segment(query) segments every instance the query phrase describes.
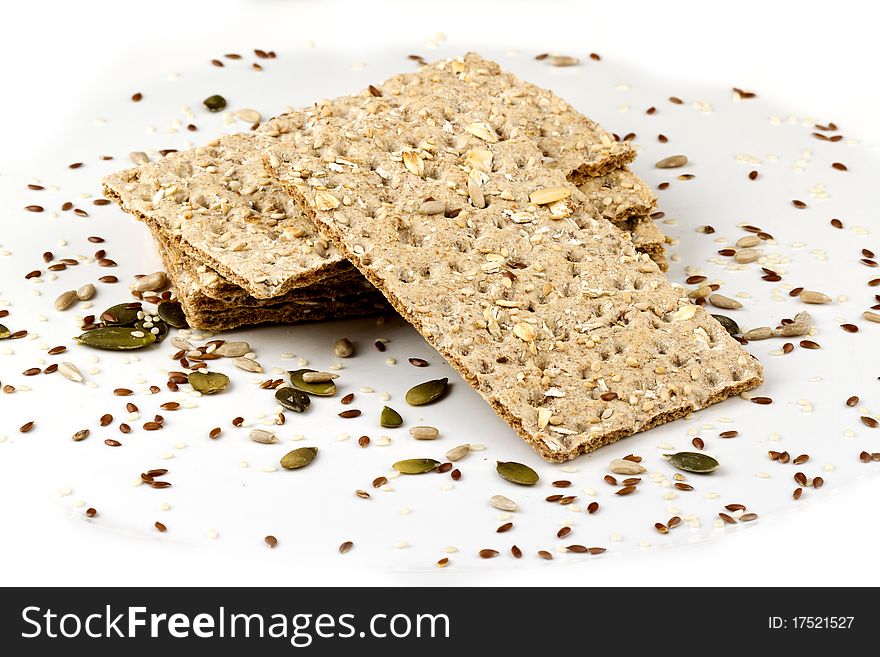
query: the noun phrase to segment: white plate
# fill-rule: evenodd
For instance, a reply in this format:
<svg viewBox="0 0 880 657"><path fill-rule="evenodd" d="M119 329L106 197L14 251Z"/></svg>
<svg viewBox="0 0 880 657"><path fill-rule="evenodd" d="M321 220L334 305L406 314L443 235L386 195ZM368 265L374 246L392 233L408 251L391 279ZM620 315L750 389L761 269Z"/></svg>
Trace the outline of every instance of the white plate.
<svg viewBox="0 0 880 657"><path fill-rule="evenodd" d="M561 466L545 465L413 331L396 318L275 327L225 333L223 338L248 340L266 369L266 377L236 371L228 361L216 367L234 378L231 389L215 398L165 391L163 370L174 368L169 343L127 356L72 345L79 317L127 299L132 276L161 267L145 229L114 206L94 207L99 177L129 163L127 153L201 144L218 134L247 127L209 113L199 105L203 97L219 92L229 100L229 109L256 108L265 116L320 97L331 97L415 66L405 57L416 45L388 46L353 57L349 53L277 47L278 59L254 58L212 67L201 57L179 64L179 77L145 67L146 76L121 88L98 87L89 104L70 108L65 137L0 177L2 302L11 314L1 321L12 330L28 328L29 339L0 342L1 383L34 390L2 396L0 468L24 497L63 492L42 521L49 533L78 522L117 548L149 542L158 559L175 545L226 551L245 560L265 560L264 535L280 540L271 558L313 564L318 569L434 571L439 558L451 558L450 571L521 568L539 549L552 551L555 563L541 567L623 558L648 551L695 542L775 521L775 517L832 496L842 486L880 470L857 461L860 450L876 451L880 429L868 429L859 415L878 416L875 394L880 326L859 319L879 289L864 285L880 271L859 263L862 248L880 249L871 241L871 201L858 192L873 184L876 157L851 139L829 144L811 137L814 120L761 99L738 101L726 86L698 87L670 83L608 61L559 70L532 60L533 51L513 54L507 48L484 48L483 53L525 78L550 88L618 134L636 133L640 156L633 168L652 185L671 180L671 187L658 195L666 217L658 224L672 238L670 280L684 282L684 266L703 267L710 280L723 282L722 294L742 297L743 310L725 312L746 328L773 324L806 308L813 316L820 349L773 355L785 340L754 342L748 347L765 365L767 382L756 393L774 398L766 407L736 398ZM364 417L343 421L337 399L316 399L307 414L288 413L281 446L256 445L247 439L248 428L233 429L230 420L242 415L255 425L275 407L271 395L253 383L269 376L272 367L295 369L301 357L320 370L337 362L332 353L333 340L346 335L359 344L358 357L344 361L339 393L354 392ZM465 476L458 483L445 474L392 479L393 492L373 490L371 479L391 473L391 462L411 456L441 459L450 447L466 442L485 445L458 464ZM784 276L779 285L761 281L760 265L730 271L715 252L744 235L738 224L755 224L776 237L764 245L766 265ZM702 437L723 468L707 477L687 475L694 492L680 492L670 487L674 471L661 457L662 452L690 450L693 435ZM57 280L25 281L24 273L45 267L40 254L52 250L56 257L90 256L89 235L103 235L102 247L121 264L113 272L88 263L58 273ZM620 499L603 479L609 461L629 453L642 455L649 470L636 494ZM62 292L112 272L122 281L116 286L100 285L92 310L82 306L57 314L52 301ZM402 395L411 384L448 375L453 381L451 394L439 404L418 409L405 406ZM86 376L97 388L76 385L57 376L21 377L23 369L64 360L75 362L85 374L92 365L101 371ZM498 479L495 460L518 460L536 467L543 484L526 490ZM309 469L265 472L286 451L303 444L321 447L319 459ZM754 523L718 526L718 512L728 503L745 503L760 519ZM142 470L167 466L174 487L163 491L132 485ZM509 517L516 527L505 535L494 530L508 519L486 503L499 492L519 502L521 511ZM383 391L406 419L406 427L382 430L377 421ZM827 306L805 306L786 291L795 286L819 289L836 298ZM793 474L822 475L826 485L792 501ZM68 199L92 215L87 220L68 212L32 214L19 209L33 202L55 211ZM692 163L685 170L661 171L651 166L661 156L685 153ZM442 431L435 443L411 440L405 428L430 423ZM800 467L769 462L767 450L787 451L811 460ZM560 552L566 544L601 546L609 551L599 558ZM114 427L126 419L125 403L140 406L140 418L129 422L136 429L122 436ZM661 537L652 526L675 515L694 519ZM199 407L170 413L158 410L159 403L192 399ZM139 427L157 411L166 417L166 429L147 433ZM578 495L566 508L543 501L554 492ZM478 549L494 547L503 555L491 562L477 558ZM45 351L56 344L71 345L64 357L46 357ZM433 58L461 52L444 44L428 54ZM428 359L430 368L414 368L405 362L411 356ZM29 181L59 188L35 193L24 188ZM113 397L114 387L133 387L136 397ZM507 550L516 543L527 556L516 563ZM74 430L92 429L87 441L70 441ZM862 395L864 407L846 408L849 395ZM374 444L365 450L357 446L357 436L370 435ZM566 492L549 486L560 478L574 483ZM351 539L356 547L341 557L337 545ZM98 416L113 413L113 426L101 429ZM852 335L838 327L852 321L862 330ZM389 350L380 354L371 344L385 337ZM208 429L221 425L220 440L208 440ZM17 427L30 419L37 427L19 435ZM595 499L602 509L592 516L584 508ZM719 432L738 430L738 438L719 440ZM833 171L832 161L846 162L849 172ZM573 530L563 541L555 533L564 525ZM712 236L694 230L709 223L716 231ZM150 384L163 387L159 395L143 394ZM844 230L829 226L830 217L841 217ZM368 489L369 501L354 496L354 489ZM127 96L138 90L146 97L132 104ZM374 443L382 434L392 437L391 446ZM104 446L104 438L121 440L117 449ZM694 173L694 180L676 181L677 173ZM86 507L96 507L95 519L83 518ZM169 532L158 534L153 523L163 521ZM672 94L686 100L682 106L666 100ZM258 61L266 70L256 74L249 66ZM809 207L793 208L792 199L802 199ZM666 145L655 140L658 133L668 136Z"/></svg>

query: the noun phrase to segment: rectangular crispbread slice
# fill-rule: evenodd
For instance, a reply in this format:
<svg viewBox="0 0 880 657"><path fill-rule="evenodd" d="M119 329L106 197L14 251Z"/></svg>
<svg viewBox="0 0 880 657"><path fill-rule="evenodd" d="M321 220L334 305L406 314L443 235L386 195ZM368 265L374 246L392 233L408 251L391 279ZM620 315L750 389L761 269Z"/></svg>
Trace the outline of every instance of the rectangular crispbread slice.
<svg viewBox="0 0 880 657"><path fill-rule="evenodd" d="M381 294L360 276L352 289L328 287L318 285L294 290L275 300L267 301L244 297L229 305L201 294L183 265L181 255L172 243L156 238L156 244L190 327L215 331L229 330L243 326L271 323L285 324L306 321L330 320L391 313L393 310Z"/></svg>
<svg viewBox="0 0 880 657"><path fill-rule="evenodd" d="M503 99L482 92L479 85L446 84L417 104L348 122L343 136L332 120L303 124L296 144L278 144L266 159L266 167L344 254L527 442L549 461L565 461L623 437L675 419L760 384L764 369L704 309L689 302L682 288L671 286L648 255L638 255L629 237L600 216L560 169L546 166L541 146L523 134L472 131L499 113ZM428 198L446 209L444 214L423 213ZM513 109L508 121L519 121Z"/></svg>
<svg viewBox="0 0 880 657"><path fill-rule="evenodd" d="M294 288L307 286L348 266L336 250L315 233L314 226L268 178L259 163L263 153L275 144L297 144L304 128L317 121L334 125L335 131L326 144L312 144L319 149L330 149L344 162L344 144L347 127L365 116L377 115L415 103L452 83L479 89L494 100L494 111L468 127L473 132L504 138L526 136L538 144L538 161L559 168L578 183L616 170L632 161L635 154L629 144L616 142L613 136L551 92L524 82L493 63L470 53L462 60L443 61L422 67L418 72L395 76L379 86L274 118L249 135L227 135L203 147L171 155L158 162L118 172L104 179L105 195L169 239L178 237L183 251L256 298L272 299Z"/></svg>

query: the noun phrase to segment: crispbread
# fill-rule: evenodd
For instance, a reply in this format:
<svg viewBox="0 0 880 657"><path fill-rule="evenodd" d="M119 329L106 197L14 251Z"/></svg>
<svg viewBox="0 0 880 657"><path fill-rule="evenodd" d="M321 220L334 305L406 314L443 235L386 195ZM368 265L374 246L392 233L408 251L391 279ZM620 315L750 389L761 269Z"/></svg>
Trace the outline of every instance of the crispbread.
<svg viewBox="0 0 880 657"><path fill-rule="evenodd" d="M328 278L306 287L296 288L274 299L256 299L248 295L245 290L226 282L222 285L213 285L213 291L224 293L225 299L205 295L199 270L203 269L195 264L190 257L181 252L174 241L168 241L153 232L154 240L163 256L164 261L170 263L169 272L174 277L176 290L181 297L185 297L192 308L202 310L228 310L239 306L248 307L268 306L311 299L332 300L339 297L351 297L362 294L372 295L374 299L382 297L377 290L354 268L349 272Z"/></svg>
<svg viewBox="0 0 880 657"><path fill-rule="evenodd" d="M318 147L331 148L344 163L344 143L347 126L366 115L379 115L395 107L405 107L450 85L478 89L493 100L493 110L469 128L495 138L525 135L536 141L540 150L539 160L561 169L579 183L590 177L606 174L631 162L635 153L628 144L616 142L611 135L549 91L531 85L500 69L499 65L469 53L463 60L446 60L423 67L419 72L395 76L380 86L272 119L251 135L225 136L202 148L170 155L161 161L114 174L104 179L105 194L169 239L179 238L181 250L257 298L269 300L297 287L307 286L347 266L336 250L324 243L292 202L268 181L259 163L262 152L276 143L297 144L302 130L314 122L335 126L327 143Z"/></svg>
<svg viewBox="0 0 880 657"><path fill-rule="evenodd" d="M629 169L625 167L601 176L589 179L579 184L578 188L597 209L600 215L621 227L621 223L634 217L642 221L649 219L648 215L656 208L657 199L646 183Z"/></svg>
<svg viewBox="0 0 880 657"><path fill-rule="evenodd" d="M189 274L181 265L181 259L174 246L157 238L156 242L166 270L177 294L177 298L190 325L195 328L216 331L228 330L242 326L270 323L292 323L333 319L340 319L393 312L384 297L361 277L354 289L345 292L342 288L323 288L319 285L293 290L275 301L256 300L251 297L246 297L228 305L199 293L197 284L193 284ZM362 289L365 284L368 290Z"/></svg>
<svg viewBox="0 0 880 657"><path fill-rule="evenodd" d="M467 129L495 114L503 100L466 85L447 85L434 95L399 110L358 118L347 125L343 141L337 135L338 126L322 121L304 125L296 143L278 144L266 159L267 168L343 253L527 442L549 461L564 461L631 434L677 418L760 384L763 368L703 308L689 303L682 289L672 287L648 256L638 254L628 236L594 213L586 197L568 182L563 171L542 165L542 148L524 135L501 134L487 140ZM445 205L447 215L418 213L428 197ZM532 194L542 197L542 206L529 200ZM341 158L350 164L330 166Z"/></svg>

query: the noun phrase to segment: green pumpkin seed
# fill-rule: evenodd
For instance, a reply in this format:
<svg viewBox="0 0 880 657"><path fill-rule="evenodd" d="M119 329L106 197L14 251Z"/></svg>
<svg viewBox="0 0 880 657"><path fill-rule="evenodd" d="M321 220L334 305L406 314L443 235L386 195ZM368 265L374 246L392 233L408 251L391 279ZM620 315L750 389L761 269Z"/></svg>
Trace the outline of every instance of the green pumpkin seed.
<svg viewBox="0 0 880 657"><path fill-rule="evenodd" d="M4 325L0 324L0 339L4 339L8 338L11 334L10 330Z"/></svg>
<svg viewBox="0 0 880 657"><path fill-rule="evenodd" d="M387 406L384 406L381 412L380 419L380 426L388 428L393 428L401 426L403 423L403 419L399 413L393 409Z"/></svg>
<svg viewBox="0 0 880 657"><path fill-rule="evenodd" d="M496 466L496 470L501 477L516 484L525 485L535 485L539 480L539 476L533 469L525 465L514 462L502 462L498 461Z"/></svg>
<svg viewBox="0 0 880 657"><path fill-rule="evenodd" d="M127 303L123 303L114 305L103 312L100 317L105 326L132 326L138 319L138 313L142 310L139 304Z"/></svg>
<svg viewBox="0 0 880 657"><path fill-rule="evenodd" d="M97 349L114 350L130 350L139 349L156 342L156 336L151 333L118 326L112 326L94 329L74 338L77 342Z"/></svg>
<svg viewBox="0 0 880 657"><path fill-rule="evenodd" d="M412 387L406 394L405 398L407 403L414 406L424 405L434 401L443 395L447 388L448 378L442 378L429 381Z"/></svg>
<svg viewBox="0 0 880 657"><path fill-rule="evenodd" d="M316 458L318 451L318 447L302 447L289 452L283 456L280 462L282 467L289 470L302 468L312 463Z"/></svg>
<svg viewBox="0 0 880 657"><path fill-rule="evenodd" d="M408 459L394 463L392 467L397 471L403 474L408 474L413 475L418 474L422 474L436 470L441 463L432 459Z"/></svg>
<svg viewBox="0 0 880 657"><path fill-rule="evenodd" d="M226 108L227 104L226 98L217 94L210 96L203 101L204 106L211 112L219 112Z"/></svg>
<svg viewBox="0 0 880 657"><path fill-rule="evenodd" d="M728 317L720 314L712 314L711 316L717 320L731 335L736 335L740 333L740 328L736 322Z"/></svg>
<svg viewBox="0 0 880 657"><path fill-rule="evenodd" d="M293 387L304 392L317 396L332 396L336 394L336 386L333 381L317 382L307 382L303 380L302 375L308 372L314 372L316 370L304 369L289 372Z"/></svg>
<svg viewBox="0 0 880 657"><path fill-rule="evenodd" d="M282 387L275 391L275 398L278 403L285 408L300 413L305 411L310 406L310 399L308 395L291 387Z"/></svg>
<svg viewBox="0 0 880 657"><path fill-rule="evenodd" d="M705 454L690 452L681 452L673 454L664 454L663 456L675 467L681 470L694 473L710 473L719 468L721 464L714 458Z"/></svg>
<svg viewBox="0 0 880 657"><path fill-rule="evenodd" d="M171 326L178 329L187 328L188 324L180 303L175 301L163 301L158 305L157 312L158 316L166 323Z"/></svg>
<svg viewBox="0 0 880 657"><path fill-rule="evenodd" d="M188 382L194 389L204 394L214 394L227 388L230 381L227 375L217 372L193 372L188 375Z"/></svg>

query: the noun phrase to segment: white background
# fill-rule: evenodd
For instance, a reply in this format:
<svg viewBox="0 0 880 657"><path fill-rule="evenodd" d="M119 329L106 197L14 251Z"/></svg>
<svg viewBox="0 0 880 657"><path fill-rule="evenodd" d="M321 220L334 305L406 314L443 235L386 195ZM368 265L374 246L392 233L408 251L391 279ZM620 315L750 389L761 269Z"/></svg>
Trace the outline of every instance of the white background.
<svg viewBox="0 0 880 657"><path fill-rule="evenodd" d="M128 94L137 84L120 78L117 61L135 55L153 60L158 69L171 71L190 55L194 44L211 44L217 53L316 42L319 52L345 51L353 60L388 41L412 41L414 51L431 55L418 45L437 32L444 32L465 50L491 44L513 47L522 42L546 42L548 50L583 53L595 51L644 71L655 71L667 78L755 88L803 112L844 122L847 132L875 145L880 139L876 69L880 59L876 22L865 2L736 2L722 9L717 3L695 2L442 2L438 3L322 2L154 2L36 2L8 4L0 24L0 65L2 72L0 123L5 128L0 156L0 175L37 140L63 139L53 126L58 113L78 105L92 88L114 86ZM298 569L296 583L303 584L697 584L720 585L761 584L879 584L880 576L874 565L880 532L876 511L880 483L876 479L853 484L825 503L811 505L806 513L790 513L762 526L703 544L653 552L641 557L604 561L601 568L528 570L463 577L449 571L442 576ZM57 527L42 520L37 502L16 496L15 480L0 481L0 566L4 584L164 584L291 584L289 577L278 578L278 564L185 547L158 557L154 545L132 542L113 534L90 535L80 530L59 535Z"/></svg>

